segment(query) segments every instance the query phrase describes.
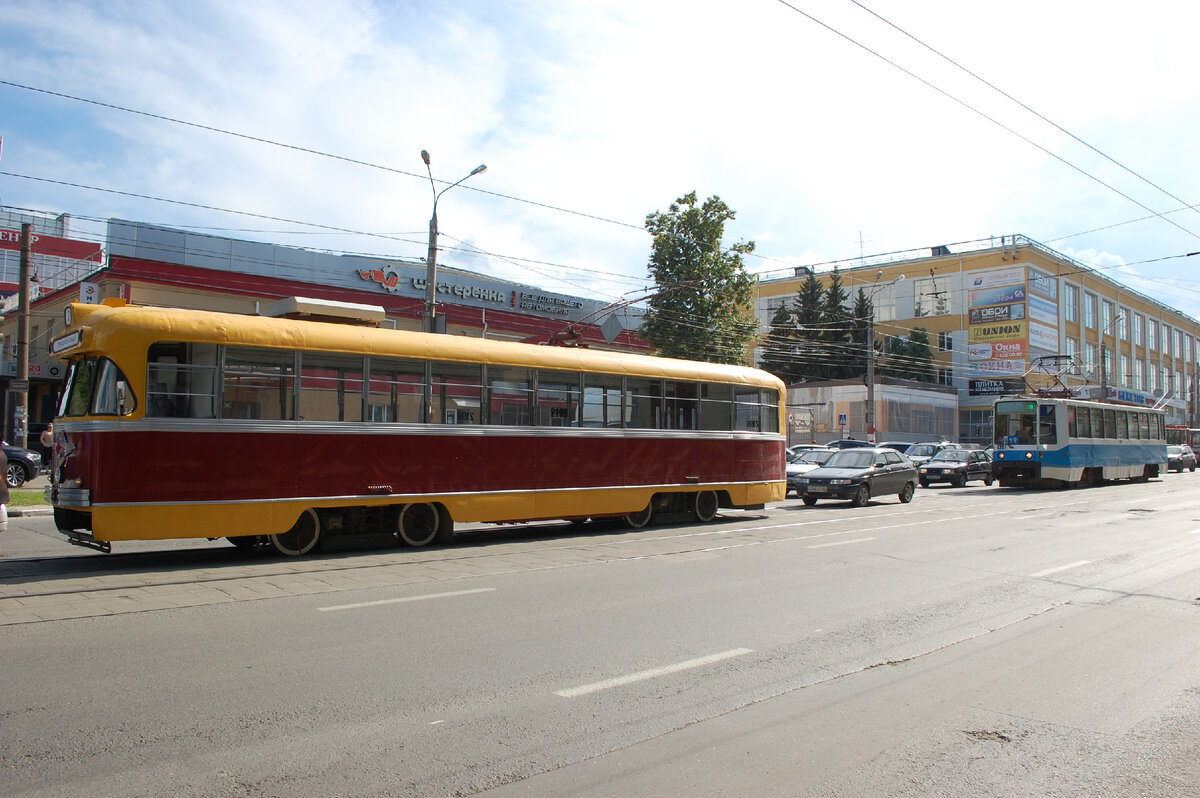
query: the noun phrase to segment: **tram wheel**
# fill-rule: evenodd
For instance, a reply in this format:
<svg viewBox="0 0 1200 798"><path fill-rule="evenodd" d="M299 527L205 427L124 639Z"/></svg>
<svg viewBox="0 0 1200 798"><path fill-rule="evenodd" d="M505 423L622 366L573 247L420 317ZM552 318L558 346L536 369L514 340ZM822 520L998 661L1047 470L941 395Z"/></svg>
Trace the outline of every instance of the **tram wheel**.
<svg viewBox="0 0 1200 798"><path fill-rule="evenodd" d="M705 523L710 522L716 517L719 505L719 503L716 492L712 491L702 491L694 494L694 504L693 506L694 514L697 520Z"/></svg>
<svg viewBox="0 0 1200 798"><path fill-rule="evenodd" d="M397 534L401 542L413 547L423 547L437 539L441 526L442 516L435 504L425 503L412 503L404 506L400 512L397 524Z"/></svg>
<svg viewBox="0 0 1200 798"><path fill-rule="evenodd" d="M314 509L308 508L301 515L291 529L281 534L268 535L268 540L271 546L279 553L286 556L302 556L309 553L315 549L320 541L322 532L320 519Z"/></svg>
<svg viewBox="0 0 1200 798"><path fill-rule="evenodd" d="M640 529L644 528L650 524L653 514L652 504L648 503L645 509L638 512L625 515L624 518L625 523L631 528Z"/></svg>
<svg viewBox="0 0 1200 798"><path fill-rule="evenodd" d="M258 535L251 535L247 536L228 537L227 540L236 547L242 550L257 550L262 549L270 545L264 536Z"/></svg>

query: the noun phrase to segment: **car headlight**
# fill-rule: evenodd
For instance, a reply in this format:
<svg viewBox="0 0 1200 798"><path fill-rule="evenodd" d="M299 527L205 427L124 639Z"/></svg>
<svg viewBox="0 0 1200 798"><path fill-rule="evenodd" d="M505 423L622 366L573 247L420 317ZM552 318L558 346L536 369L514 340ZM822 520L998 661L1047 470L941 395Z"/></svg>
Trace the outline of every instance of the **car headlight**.
<svg viewBox="0 0 1200 798"><path fill-rule="evenodd" d="M839 479L834 479L830 480L830 484L835 485L848 485L853 484L853 480L849 479L841 478Z"/></svg>

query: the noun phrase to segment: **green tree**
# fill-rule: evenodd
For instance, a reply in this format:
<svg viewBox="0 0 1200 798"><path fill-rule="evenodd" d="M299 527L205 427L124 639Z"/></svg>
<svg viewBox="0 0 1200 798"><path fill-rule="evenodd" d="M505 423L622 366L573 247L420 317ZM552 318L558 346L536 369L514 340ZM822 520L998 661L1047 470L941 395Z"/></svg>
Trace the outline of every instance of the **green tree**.
<svg viewBox="0 0 1200 798"><path fill-rule="evenodd" d="M785 301L774 314L767 336L762 343L759 366L779 377L788 385L801 380L799 357L800 334L795 321L794 307Z"/></svg>
<svg viewBox="0 0 1200 798"><path fill-rule="evenodd" d="M854 376L851 335L853 324L852 312L846 307L849 296L842 284L840 272L836 266L831 273L829 282L823 297L821 322L822 332L820 339L825 345L825 358L820 370L824 379L842 379Z"/></svg>
<svg viewBox="0 0 1200 798"><path fill-rule="evenodd" d="M754 242L739 242L726 249L722 247L725 223L736 215L717 195L699 204L694 191L673 202L667 212L653 212L646 217L645 227L653 236L649 269L660 291L650 299L641 332L660 355L726 363L746 363L749 347L759 325L748 309L754 304L755 279L745 271L742 256L754 251Z"/></svg>
<svg viewBox="0 0 1200 798"><path fill-rule="evenodd" d="M923 328L915 328L906 336L891 337L887 340L883 352L882 364L878 372L882 375L930 383L936 382L936 370L927 330Z"/></svg>

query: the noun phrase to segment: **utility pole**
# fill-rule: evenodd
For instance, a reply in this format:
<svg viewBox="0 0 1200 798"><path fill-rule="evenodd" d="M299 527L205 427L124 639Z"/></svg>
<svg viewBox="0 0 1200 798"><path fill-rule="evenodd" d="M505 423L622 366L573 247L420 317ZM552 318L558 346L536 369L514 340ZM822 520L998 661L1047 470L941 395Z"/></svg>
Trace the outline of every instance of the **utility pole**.
<svg viewBox="0 0 1200 798"><path fill-rule="evenodd" d="M32 223L23 223L21 229L19 272L19 295L17 337L17 371L16 378L11 384L11 392L13 396L13 436L15 444L24 448L27 444L28 417L27 413L29 382L29 322L30 280L32 245Z"/></svg>

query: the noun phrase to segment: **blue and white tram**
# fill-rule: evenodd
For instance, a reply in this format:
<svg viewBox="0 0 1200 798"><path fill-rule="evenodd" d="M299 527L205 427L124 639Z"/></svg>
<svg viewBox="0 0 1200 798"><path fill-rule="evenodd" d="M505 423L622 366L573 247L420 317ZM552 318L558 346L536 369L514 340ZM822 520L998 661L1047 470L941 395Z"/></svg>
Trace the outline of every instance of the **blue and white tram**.
<svg viewBox="0 0 1200 798"><path fill-rule="evenodd" d="M1002 486L1058 485L1063 486L1091 485L1105 480L1124 479L1144 481L1166 470L1167 458L1164 411L1064 398L1014 397L997 399L994 405L994 438L993 473Z"/></svg>

